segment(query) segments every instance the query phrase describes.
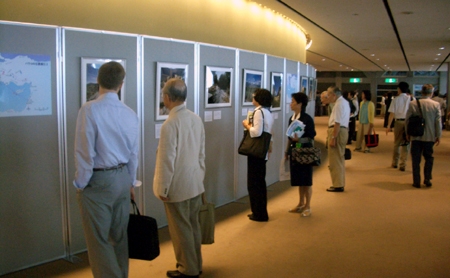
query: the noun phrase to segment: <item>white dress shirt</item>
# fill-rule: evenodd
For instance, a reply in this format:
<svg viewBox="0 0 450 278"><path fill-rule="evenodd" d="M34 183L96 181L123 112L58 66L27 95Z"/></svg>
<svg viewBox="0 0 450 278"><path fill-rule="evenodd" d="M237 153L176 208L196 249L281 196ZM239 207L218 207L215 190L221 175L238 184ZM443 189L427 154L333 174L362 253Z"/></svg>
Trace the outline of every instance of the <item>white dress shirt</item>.
<svg viewBox="0 0 450 278"><path fill-rule="evenodd" d="M350 114L350 107L348 104L347 100L345 100L343 96L340 96L336 101L332 110L331 114L329 118L328 126L330 127L335 125L335 123L339 123L341 128L342 127L348 128L349 124Z"/></svg>
<svg viewBox="0 0 450 278"><path fill-rule="evenodd" d="M75 144L75 158L76 170L74 186L79 189L84 189L87 185L92 176L94 168L107 168L116 166L120 164L127 164L128 169L130 176L130 185L136 186L136 175L138 164L139 140L139 121L135 112L119 100L117 93L110 92L101 95L95 100L87 102L79 109L76 127Z"/></svg>
<svg viewBox="0 0 450 278"><path fill-rule="evenodd" d="M154 194L158 199L160 196L170 198L169 202L181 202L197 196L204 192L204 186L203 182L205 174L205 135L203 123L199 116L189 110L182 104L171 109L168 117L161 128L161 133L157 152L153 188Z"/></svg>
<svg viewBox="0 0 450 278"><path fill-rule="evenodd" d="M411 100L410 96L405 93L401 93L401 94L393 99L389 108L388 112L393 113L394 113L394 118L397 119L405 119Z"/></svg>

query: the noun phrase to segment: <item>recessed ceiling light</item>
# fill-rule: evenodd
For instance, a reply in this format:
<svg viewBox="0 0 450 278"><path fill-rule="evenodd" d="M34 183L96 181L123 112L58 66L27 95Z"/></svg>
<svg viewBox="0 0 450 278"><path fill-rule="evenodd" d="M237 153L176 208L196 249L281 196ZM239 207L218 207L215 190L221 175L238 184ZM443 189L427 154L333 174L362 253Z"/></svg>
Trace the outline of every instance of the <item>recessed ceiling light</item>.
<svg viewBox="0 0 450 278"><path fill-rule="evenodd" d="M436 60L438 60L438 58L433 59Z"/></svg>
<svg viewBox="0 0 450 278"><path fill-rule="evenodd" d="M375 56L375 54L371 54L371 56Z"/></svg>
<svg viewBox="0 0 450 278"><path fill-rule="evenodd" d="M445 49L445 47L441 47L438 49L443 50Z"/></svg>
<svg viewBox="0 0 450 278"><path fill-rule="evenodd" d="M375 59L378 61L379 61L379 58Z"/></svg>
<svg viewBox="0 0 450 278"><path fill-rule="evenodd" d="M440 56L441 54L442 53L438 53L437 56Z"/></svg>
<svg viewBox="0 0 450 278"><path fill-rule="evenodd" d="M322 61L323 61L327 60L323 58Z"/></svg>

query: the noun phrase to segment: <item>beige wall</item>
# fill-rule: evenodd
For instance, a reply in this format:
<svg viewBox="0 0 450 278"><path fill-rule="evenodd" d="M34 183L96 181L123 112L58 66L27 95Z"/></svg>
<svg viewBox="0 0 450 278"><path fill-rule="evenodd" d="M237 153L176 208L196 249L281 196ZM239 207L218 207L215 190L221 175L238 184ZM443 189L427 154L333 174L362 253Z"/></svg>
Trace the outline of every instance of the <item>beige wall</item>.
<svg viewBox="0 0 450 278"><path fill-rule="evenodd" d="M265 9L253 2L242 0L135 0L129 1L117 0L0 0L0 20L54 25L131 33L195 41L239 48L268 54L306 63L305 36L301 30L279 16Z"/></svg>

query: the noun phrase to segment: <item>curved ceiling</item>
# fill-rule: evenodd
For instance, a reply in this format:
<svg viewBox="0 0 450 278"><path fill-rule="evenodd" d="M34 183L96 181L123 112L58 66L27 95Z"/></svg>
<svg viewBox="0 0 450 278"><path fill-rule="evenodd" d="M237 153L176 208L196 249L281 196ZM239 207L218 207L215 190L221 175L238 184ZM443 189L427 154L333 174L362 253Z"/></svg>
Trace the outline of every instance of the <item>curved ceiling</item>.
<svg viewBox="0 0 450 278"><path fill-rule="evenodd" d="M331 0L256 0L256 2L266 5L286 15L303 27L310 35L313 41L312 45L307 52L307 63L311 64L319 71L447 71L450 51L450 0L442 0Z"/></svg>

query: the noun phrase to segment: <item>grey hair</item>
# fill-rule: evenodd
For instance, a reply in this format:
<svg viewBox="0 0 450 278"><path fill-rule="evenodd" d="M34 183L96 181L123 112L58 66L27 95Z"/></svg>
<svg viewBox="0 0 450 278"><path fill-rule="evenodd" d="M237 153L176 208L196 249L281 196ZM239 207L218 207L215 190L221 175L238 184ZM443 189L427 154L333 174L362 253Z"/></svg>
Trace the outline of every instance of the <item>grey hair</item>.
<svg viewBox="0 0 450 278"><path fill-rule="evenodd" d="M164 86L163 91L163 93L168 95L169 99L173 102L180 101L184 102L186 100L187 94L187 87L185 83L182 79L176 78L172 78L168 80Z"/></svg>
<svg viewBox="0 0 450 278"><path fill-rule="evenodd" d="M434 87L430 84L426 84L422 86L422 91L420 92L424 95L429 95L433 93L434 89Z"/></svg>
<svg viewBox="0 0 450 278"><path fill-rule="evenodd" d="M335 94L337 97L342 96L342 91L336 86L332 86L328 88L328 90Z"/></svg>

